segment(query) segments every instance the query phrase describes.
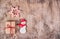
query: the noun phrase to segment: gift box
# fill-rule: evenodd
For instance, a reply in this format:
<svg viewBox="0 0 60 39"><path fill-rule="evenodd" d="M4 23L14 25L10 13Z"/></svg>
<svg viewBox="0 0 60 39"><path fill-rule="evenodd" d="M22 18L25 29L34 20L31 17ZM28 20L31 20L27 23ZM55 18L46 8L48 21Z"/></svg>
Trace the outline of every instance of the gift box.
<svg viewBox="0 0 60 39"><path fill-rule="evenodd" d="M8 34L15 34L15 20L8 20L6 23L5 29L5 33Z"/></svg>

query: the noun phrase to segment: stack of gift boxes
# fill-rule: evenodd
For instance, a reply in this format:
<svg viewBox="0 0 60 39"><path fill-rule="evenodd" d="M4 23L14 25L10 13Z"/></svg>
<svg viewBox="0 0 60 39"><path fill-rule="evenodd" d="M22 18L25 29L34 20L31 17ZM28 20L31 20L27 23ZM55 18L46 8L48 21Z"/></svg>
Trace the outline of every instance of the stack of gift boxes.
<svg viewBox="0 0 60 39"><path fill-rule="evenodd" d="M22 18L20 18L20 10L18 10L18 7L12 7L11 9L7 14L7 18L8 18L5 24L7 25L5 25L6 27L4 29L6 34L11 34L12 35L16 33L16 27L17 27L21 28L19 30L20 33L26 33L26 19ZM18 24L17 22L18 20Z"/></svg>

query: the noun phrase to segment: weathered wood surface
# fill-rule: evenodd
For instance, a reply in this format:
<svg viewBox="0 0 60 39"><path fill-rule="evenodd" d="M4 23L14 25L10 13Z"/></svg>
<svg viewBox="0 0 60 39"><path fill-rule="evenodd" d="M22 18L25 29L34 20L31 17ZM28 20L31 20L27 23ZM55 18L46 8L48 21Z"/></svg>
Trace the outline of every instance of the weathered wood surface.
<svg viewBox="0 0 60 39"><path fill-rule="evenodd" d="M19 6L19 10L21 11L20 14L21 19L23 17L27 19L27 33L22 35L21 33L20 35L18 31L16 34L16 38L14 39L60 39L60 0L15 0L17 1L13 0L0 0L0 39L3 39L4 35L5 37L4 33L4 30L2 29L6 26L4 26L7 19L6 18L7 15L4 13L7 13L9 11L12 6ZM8 37L7 39L13 39L9 37ZM2 37L2 36L3 36L3 37Z"/></svg>

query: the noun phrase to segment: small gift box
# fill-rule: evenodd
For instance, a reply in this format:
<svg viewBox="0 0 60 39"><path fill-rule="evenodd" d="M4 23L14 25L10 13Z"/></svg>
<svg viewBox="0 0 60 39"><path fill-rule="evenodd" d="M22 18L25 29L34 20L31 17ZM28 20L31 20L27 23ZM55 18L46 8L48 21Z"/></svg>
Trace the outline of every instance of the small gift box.
<svg viewBox="0 0 60 39"><path fill-rule="evenodd" d="M5 33L8 34L15 34L15 20L9 20L6 22Z"/></svg>

